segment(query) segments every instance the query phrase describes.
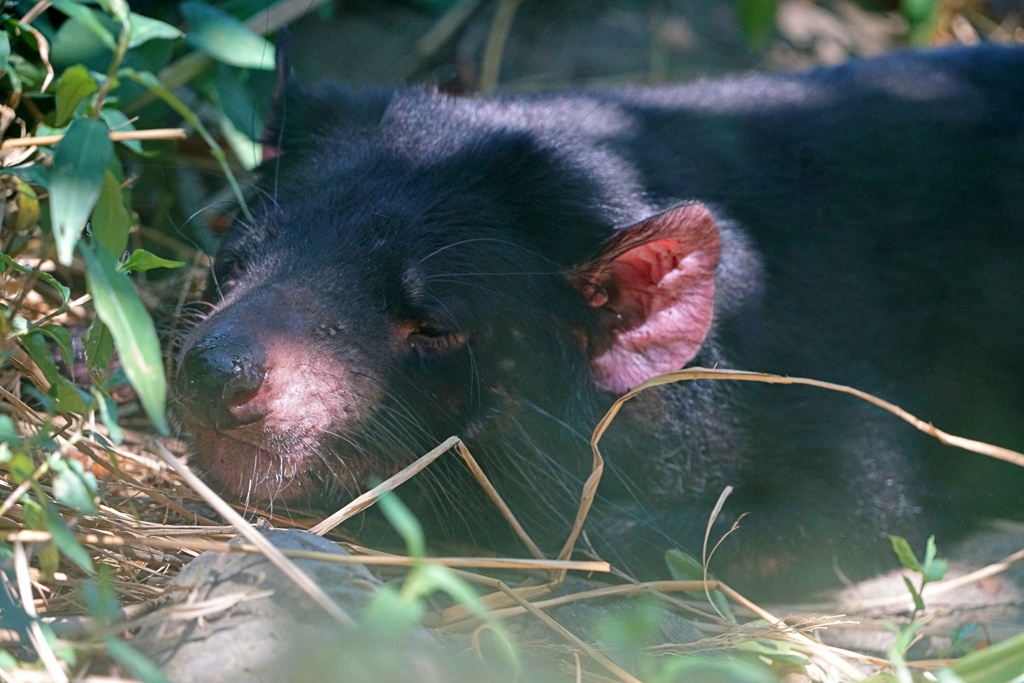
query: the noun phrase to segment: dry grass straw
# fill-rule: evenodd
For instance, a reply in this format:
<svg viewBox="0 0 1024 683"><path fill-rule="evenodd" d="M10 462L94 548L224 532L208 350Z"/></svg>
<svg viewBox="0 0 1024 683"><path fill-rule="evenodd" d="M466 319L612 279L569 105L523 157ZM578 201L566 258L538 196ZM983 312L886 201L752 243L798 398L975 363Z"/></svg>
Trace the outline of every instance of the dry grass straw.
<svg viewBox="0 0 1024 683"><path fill-rule="evenodd" d="M66 509L61 511L75 534L97 562L111 568L116 576L114 587L128 617L145 613L158 603L165 584L198 553L206 551L264 553L340 623L351 623L350 617L291 563L297 558L407 567L420 560L459 569L459 574L484 588L483 602L496 620L530 614L572 649L578 681L601 679L581 666L580 657L595 663L616 681L638 680L599 650L555 621L543 611L572 602L638 594L654 595L697 620L710 636L692 644L665 644L656 653L729 648L749 639L784 640L816 665L850 681L864 678L862 666L885 668L885 661L820 644L810 632L839 622L839 618L781 618L717 581L665 581L612 585L551 598L551 592L569 571L608 572L607 563L568 561L593 501L604 469L599 441L624 403L649 388L676 381L715 380L802 384L850 394L883 408L943 442L1022 466L1024 454L950 435L887 402L849 387L811 380L728 370L688 369L654 378L620 398L596 427L592 438L593 466L583 487L574 526L556 560L545 559L459 438L451 438L379 486L367 492L325 520L303 525L320 534L330 533L338 524L374 504L384 493L395 490L445 454L460 457L534 557L530 559L452 557L419 559L392 555L350 545L354 557L280 551L268 544L252 525L186 470L176 456L184 455L182 444L129 431L124 446L111 447L100 424L60 420L49 431L66 457L78 458L100 475L100 513L80 516ZM15 550L18 591L27 611L67 618L61 634L85 633L95 626L85 617L75 589L86 576L66 561L53 576L45 576L30 564L31 555L51 538L46 533L25 529L21 498L29 484L13 488L5 477L0 486L7 493L0 503L0 534ZM44 418L18 397L17 388L22 378L37 384L41 377L27 356L18 356L18 363L0 377L0 395L4 409L27 433L46 428ZM732 626L698 603L672 598L672 593L702 591L719 589L735 604L760 621L760 625ZM450 632L473 632L481 622L464 606L456 605L430 614L428 625ZM546 584L513 587L481 570L541 570L549 573ZM996 564L947 583L953 587L991 576L1024 559L1024 549ZM202 503L214 508L228 525L196 513ZM245 544L228 547L227 539L237 533L248 540ZM870 606L888 605L906 598L871 601ZM45 482L45 468L39 468L38 479ZM292 521L273 519L278 525Z"/></svg>

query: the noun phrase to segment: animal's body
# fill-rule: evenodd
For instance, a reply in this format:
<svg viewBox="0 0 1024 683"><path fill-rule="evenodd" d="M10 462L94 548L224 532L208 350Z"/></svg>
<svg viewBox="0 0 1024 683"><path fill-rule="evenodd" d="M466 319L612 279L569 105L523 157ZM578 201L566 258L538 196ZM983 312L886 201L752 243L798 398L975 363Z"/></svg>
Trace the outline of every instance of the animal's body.
<svg viewBox="0 0 1024 683"><path fill-rule="evenodd" d="M530 532L554 548L564 538L591 460L590 431L617 395L656 374L688 366L740 368L847 383L888 398L948 431L1021 448L1024 437L1024 49L987 48L897 54L799 74L764 75L659 88L463 100L416 88L354 90L328 85L288 89L268 140L280 154L263 168L253 224L240 221L226 238L210 282L211 313L185 336L176 385L197 468L228 494L258 503L334 505L398 470L451 434L461 436ZM649 391L627 405L601 445L608 464L587 534L601 554L643 575L659 574L661 551L676 545L698 553L707 518L723 487L735 487L721 522L750 513L727 546L740 559L725 576L761 577L884 544L887 532L919 537L961 526L980 512L1022 509L1017 469L944 447L886 413L848 397L812 389L698 380ZM453 459L414 481L405 494L424 520L514 553L488 503Z"/></svg>

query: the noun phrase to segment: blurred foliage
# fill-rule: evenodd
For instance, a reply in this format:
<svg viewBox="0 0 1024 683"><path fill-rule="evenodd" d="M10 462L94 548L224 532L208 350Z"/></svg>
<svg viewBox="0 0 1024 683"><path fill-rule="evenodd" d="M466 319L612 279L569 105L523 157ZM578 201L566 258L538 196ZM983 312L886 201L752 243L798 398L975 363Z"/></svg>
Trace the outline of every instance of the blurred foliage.
<svg viewBox="0 0 1024 683"><path fill-rule="evenodd" d="M181 4L179 18L173 4L154 8L158 17L135 13L125 0L54 0L50 3L8 2L0 15L0 87L5 97L0 105L2 221L0 225L0 270L5 276L0 306L2 410L0 414L0 471L14 491L0 505L0 517L18 509L24 529L50 533L50 543L28 545L0 543L3 627L24 632L51 674L74 665L74 652L44 646L55 639L49 627L21 605L32 604L31 595L20 595L8 572L19 556L35 563L47 577L64 567L102 583L89 552L78 542L68 522L74 515L97 513L97 479L77 448L85 440L114 448L123 440L122 411L140 406L156 430L167 435L165 367L154 322L130 274L183 266L182 260L158 257L142 246L191 260L196 244L211 248L209 224L189 233L181 229L208 191L184 192L196 175L173 164L182 153L176 142L187 131L158 129L184 121L208 146L195 155L216 161L215 177L228 179L227 203L237 208L243 200L235 174L259 160L260 102L267 101L275 48L229 13L198 0ZM108 636L105 649L124 666L148 681L159 677L127 645ZM170 88L161 80L175 63L192 55L211 58L184 87ZM218 141L227 140L239 161L234 167ZM154 216L166 223L153 231ZM269 2L245 9L259 11Z"/></svg>
<svg viewBox="0 0 1024 683"><path fill-rule="evenodd" d="M775 22L778 5L778 0L735 0L736 10L741 29L752 47L757 48L763 47L775 28Z"/></svg>

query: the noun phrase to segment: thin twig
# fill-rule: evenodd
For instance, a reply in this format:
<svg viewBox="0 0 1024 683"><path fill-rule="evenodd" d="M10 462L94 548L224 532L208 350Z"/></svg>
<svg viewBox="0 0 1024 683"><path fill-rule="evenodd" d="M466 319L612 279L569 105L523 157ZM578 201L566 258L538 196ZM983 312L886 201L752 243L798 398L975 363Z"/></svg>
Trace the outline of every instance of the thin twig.
<svg viewBox="0 0 1024 683"><path fill-rule="evenodd" d="M806 385L852 395L896 415L919 430L934 437L942 443L998 459L1024 467L1024 454L1005 448L949 434L922 420L896 405L863 391L844 385L804 378L780 376L766 373L732 370L689 368L675 372L663 374L646 381L618 399L613 409L617 412L617 406L649 388L679 381L690 381L699 379L749 381L773 384L791 384Z"/></svg>
<svg viewBox="0 0 1024 683"><path fill-rule="evenodd" d="M131 131L114 131L109 134L110 139L115 142L128 141L185 139L186 134L183 128L166 128L164 129L155 129ZM0 146L0 150L5 150L33 146L50 146L59 143L65 136L57 135L31 136L4 140Z"/></svg>
<svg viewBox="0 0 1024 683"><path fill-rule="evenodd" d="M284 557L338 564L356 564L380 566L409 566L418 563L456 568L545 570L562 569L586 572L610 572L608 564L601 561L563 561L520 558L468 557L412 557L397 555L343 555L325 552L278 549ZM171 539L148 536L103 535L89 533L74 535L80 543L107 548L145 548L163 550L201 552L205 551L262 554L264 549L253 544L236 544L196 537L179 537ZM2 536L5 542L44 543L53 539L49 532L33 530L19 530Z"/></svg>
<svg viewBox="0 0 1024 683"><path fill-rule="evenodd" d="M317 603L326 612L339 623L346 626L354 626L355 622L322 588L290 560L285 555L185 466L159 442L155 442L156 450L169 466L221 516L233 525L240 535L260 549L270 562L280 570Z"/></svg>
<svg viewBox="0 0 1024 683"><path fill-rule="evenodd" d="M393 490L413 477L435 460L454 447L484 491L492 501L531 554L536 558L541 559L545 557L543 553L524 529L459 437L452 436L433 449L380 484L359 496L339 510L309 529L311 533L323 535L353 516L373 505L384 494Z"/></svg>
<svg viewBox="0 0 1024 683"><path fill-rule="evenodd" d="M641 683L638 679L587 643L523 598L502 582L500 586L502 591L544 625L587 654L610 673L625 683Z"/></svg>

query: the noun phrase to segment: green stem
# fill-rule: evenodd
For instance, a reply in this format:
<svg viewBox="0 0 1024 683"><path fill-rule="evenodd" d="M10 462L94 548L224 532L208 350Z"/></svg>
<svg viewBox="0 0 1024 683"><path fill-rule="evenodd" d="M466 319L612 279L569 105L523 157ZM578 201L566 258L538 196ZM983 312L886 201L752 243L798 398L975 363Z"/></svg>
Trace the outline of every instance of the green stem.
<svg viewBox="0 0 1024 683"><path fill-rule="evenodd" d="M98 119L106 97L117 84L117 74L129 48L131 32L131 25L127 22L123 22L116 49L108 70L105 81L100 88L93 103L91 114L93 120Z"/></svg>

